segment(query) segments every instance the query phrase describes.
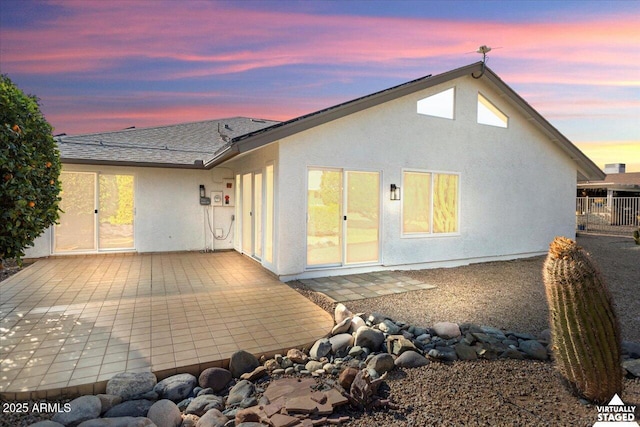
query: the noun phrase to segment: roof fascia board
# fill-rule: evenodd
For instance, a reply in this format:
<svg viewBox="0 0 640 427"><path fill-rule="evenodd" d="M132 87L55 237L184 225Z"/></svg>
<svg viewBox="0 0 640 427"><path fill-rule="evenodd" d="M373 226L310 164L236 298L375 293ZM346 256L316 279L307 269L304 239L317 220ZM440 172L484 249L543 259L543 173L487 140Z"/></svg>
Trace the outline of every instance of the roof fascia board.
<svg viewBox="0 0 640 427"><path fill-rule="evenodd" d="M578 172L590 180L603 180L605 176L604 172L590 159L559 131L541 115L527 102L490 69L485 66L485 76L495 85L504 92L525 115L534 119L533 121L550 137L550 139L575 161L578 167Z"/></svg>
<svg viewBox="0 0 640 427"><path fill-rule="evenodd" d="M204 170L205 168L203 164L195 164L191 165L187 164L163 163L155 162L143 162L121 161L98 160L94 159L83 159L61 158L61 163L66 164L96 165L103 166L120 166L139 167L162 168L185 169L191 169Z"/></svg>

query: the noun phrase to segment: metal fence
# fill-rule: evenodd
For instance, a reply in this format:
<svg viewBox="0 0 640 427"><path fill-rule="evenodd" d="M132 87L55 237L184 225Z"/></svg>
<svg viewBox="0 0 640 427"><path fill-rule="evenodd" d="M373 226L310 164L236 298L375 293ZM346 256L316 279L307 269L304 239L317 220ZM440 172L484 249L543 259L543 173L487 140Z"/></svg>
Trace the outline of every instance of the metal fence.
<svg viewBox="0 0 640 427"><path fill-rule="evenodd" d="M640 197L576 197L576 230L579 232L587 232L609 234L631 235L640 225Z"/></svg>

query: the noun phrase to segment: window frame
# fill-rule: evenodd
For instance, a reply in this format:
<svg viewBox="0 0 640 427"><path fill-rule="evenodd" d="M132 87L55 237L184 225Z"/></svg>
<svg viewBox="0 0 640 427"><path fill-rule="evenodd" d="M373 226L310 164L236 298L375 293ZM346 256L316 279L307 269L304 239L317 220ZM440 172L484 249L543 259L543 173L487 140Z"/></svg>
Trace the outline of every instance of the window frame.
<svg viewBox="0 0 640 427"><path fill-rule="evenodd" d="M476 124L487 126L504 129L508 129L509 127L510 117L500 108L488 97L481 92L478 92L476 99ZM504 122L504 126L493 123L483 122L480 121L480 110L479 105L482 104L497 120L503 121L502 117L500 115L504 116Z"/></svg>
<svg viewBox="0 0 640 427"><path fill-rule="evenodd" d="M407 168L402 168L402 202L400 208L400 238L436 238L443 237L460 236L461 216L461 172L425 169ZM430 174L430 188L431 192L429 196L430 200L429 227L430 232L405 232L404 227L404 196L406 188L405 185L405 173L417 173ZM434 232L434 226L433 222L434 212L434 188L436 175L453 175L457 177L457 186L456 197L457 207L456 211L457 219L455 232L441 233Z"/></svg>
<svg viewBox="0 0 640 427"><path fill-rule="evenodd" d="M445 89L431 94L421 98L416 101L416 111L418 115L427 117L444 119L449 120L456 120L456 93L457 91L456 86L452 86ZM444 94L451 91L451 110L450 115L442 115L432 114L420 111L420 103L423 101L436 96Z"/></svg>

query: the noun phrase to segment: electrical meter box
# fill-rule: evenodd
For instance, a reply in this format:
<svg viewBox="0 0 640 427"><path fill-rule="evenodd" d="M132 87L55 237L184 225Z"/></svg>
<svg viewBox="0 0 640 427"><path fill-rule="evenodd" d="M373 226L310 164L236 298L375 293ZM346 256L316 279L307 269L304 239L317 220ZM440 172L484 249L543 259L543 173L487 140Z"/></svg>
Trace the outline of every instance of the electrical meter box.
<svg viewBox="0 0 640 427"><path fill-rule="evenodd" d="M223 179L222 202L222 206L226 206L230 207L235 205L235 181L232 179Z"/></svg>

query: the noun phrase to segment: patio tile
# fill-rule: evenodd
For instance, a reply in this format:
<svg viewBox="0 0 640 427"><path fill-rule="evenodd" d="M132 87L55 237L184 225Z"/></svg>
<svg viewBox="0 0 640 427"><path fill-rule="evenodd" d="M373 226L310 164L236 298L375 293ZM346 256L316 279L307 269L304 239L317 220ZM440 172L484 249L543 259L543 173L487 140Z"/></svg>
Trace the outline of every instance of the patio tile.
<svg viewBox="0 0 640 427"><path fill-rule="evenodd" d="M105 380L122 371L179 370L180 366L206 365L219 366L235 351L241 348L256 354L281 350L287 346L305 345L324 335L332 326L332 317L276 279L252 260L236 253L126 255L63 257L41 260L0 284L4 300L0 307L0 348L7 354L0 373L0 393L44 393L48 396L58 396L64 387L92 387L92 383Z"/></svg>

